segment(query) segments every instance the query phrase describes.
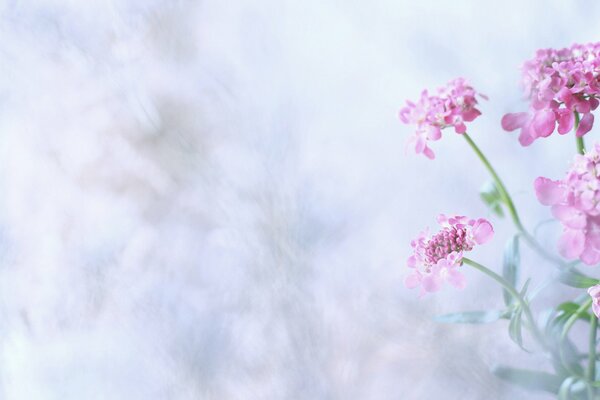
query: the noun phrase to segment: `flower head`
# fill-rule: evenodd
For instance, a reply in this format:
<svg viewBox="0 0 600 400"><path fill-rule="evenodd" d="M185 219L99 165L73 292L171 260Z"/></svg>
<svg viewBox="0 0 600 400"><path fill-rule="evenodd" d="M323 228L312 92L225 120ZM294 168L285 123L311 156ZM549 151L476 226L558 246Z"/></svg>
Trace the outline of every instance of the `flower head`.
<svg viewBox="0 0 600 400"><path fill-rule="evenodd" d="M596 316L596 317L600 318L600 284L591 287L588 289L588 293L592 298L592 307L593 311Z"/></svg>
<svg viewBox="0 0 600 400"><path fill-rule="evenodd" d="M542 204L550 206L553 216L562 222L564 230L558 245L559 251L564 258L571 259L579 259L586 264L593 265L600 262L600 145L596 144L592 150L583 155L577 155L570 169L563 180L555 181L542 177L537 178L534 183L537 198Z"/></svg>
<svg viewBox="0 0 600 400"><path fill-rule="evenodd" d="M440 289L444 280L458 288L463 288L466 283L463 274L459 271L464 253L472 250L475 246L489 241L493 235L493 228L489 221L482 219L475 220L462 216L450 216L440 215L437 220L441 227L439 232L431 236L425 230L411 243L414 253L408 260L408 266L412 272L406 277L405 282L406 287L413 288L420 286L423 294L427 292L434 292Z"/></svg>
<svg viewBox="0 0 600 400"><path fill-rule="evenodd" d="M539 137L546 137L552 134L558 126L558 134L565 134L571 131L575 125L575 113L581 114L581 120L576 131L576 136L581 137L591 130L595 118L591 112L599 106L598 96L600 92L600 42L584 45L576 44L570 47L558 50L550 49L541 49L536 52L535 57L525 62L522 67L522 82L526 95L530 102L529 112L512 113L506 114L501 121L503 129L512 131L520 128L519 142L526 147Z"/></svg>
<svg viewBox="0 0 600 400"><path fill-rule="evenodd" d="M433 152L428 146L428 140L435 141L441 138L442 130L449 127L454 127L455 131L461 134L466 131L465 122L470 122L482 114L476 107L478 103L476 98L477 92L460 77L449 82L445 87L438 89L437 95L430 95L427 90L423 91L417 104L407 100L407 106L399 110L399 119L406 124L415 124L417 128L414 135L408 143L413 145L417 154L421 153L431 159L436 158ZM482 98L486 97L480 94Z"/></svg>

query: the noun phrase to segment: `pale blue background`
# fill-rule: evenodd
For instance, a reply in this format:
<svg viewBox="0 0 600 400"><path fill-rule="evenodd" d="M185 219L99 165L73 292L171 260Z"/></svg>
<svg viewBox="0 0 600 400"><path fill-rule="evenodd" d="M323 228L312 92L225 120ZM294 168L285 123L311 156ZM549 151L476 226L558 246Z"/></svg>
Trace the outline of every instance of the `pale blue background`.
<svg viewBox="0 0 600 400"><path fill-rule="evenodd" d="M487 326L441 326L430 321L434 315L452 311L500 307L501 292L475 272L468 272L469 287L460 293L451 288L421 300L402 286L410 239L442 212L491 217L476 192L488 177L462 139L450 131L432 147L439 157L433 162L403 151L411 128L400 124L395 114L405 100L462 75L491 100L480 105L483 115L468 129L501 172L530 228L550 215L532 195L531 184L536 176L560 177L574 152L573 137L551 137L523 150L514 134L503 133L498 124L504 112L523 110L517 67L537 49L599 40L600 3L592 1L249 1L67 0L31 1L0 1L0 398L9 400L134 399L542 399L508 387L488 373L496 362L545 367L544 358L526 356L507 339L505 322ZM493 219L497 238L472 256L497 270L503 245L512 232L509 221ZM525 274L535 274L537 283L552 275L552 268L526 253ZM565 292L554 285L535 304L536 310L561 298ZM552 245L558 225L545 227L545 237Z"/></svg>

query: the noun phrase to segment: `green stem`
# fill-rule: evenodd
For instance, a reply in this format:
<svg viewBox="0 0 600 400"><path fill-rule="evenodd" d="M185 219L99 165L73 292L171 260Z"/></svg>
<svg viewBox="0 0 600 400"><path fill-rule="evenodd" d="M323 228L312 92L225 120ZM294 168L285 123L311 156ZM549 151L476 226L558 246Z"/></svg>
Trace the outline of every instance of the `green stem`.
<svg viewBox="0 0 600 400"><path fill-rule="evenodd" d="M486 267L474 261L467 258L463 258L462 261L466 264L478 270L494 280L502 286L512 296L517 300L522 309L534 337L544 349L548 350L548 347L544 337L536 323L530 308L522 295L518 293L516 289L507 281L502 277Z"/></svg>
<svg viewBox="0 0 600 400"><path fill-rule="evenodd" d="M491 175L497 187L502 198L508 209L512 219L515 225L519 231L524 231L524 229L513 201L502 181L489 161L467 133L462 134L466 140Z"/></svg>
<svg viewBox="0 0 600 400"><path fill-rule="evenodd" d="M583 137L577 137L576 135L576 142L577 152L582 155L585 153L585 146ZM575 118L574 127L574 131L576 132L579 126L580 122L580 118L579 114L576 110L574 113Z"/></svg>
<svg viewBox="0 0 600 400"><path fill-rule="evenodd" d="M569 371L575 376L579 375L569 367L565 359L563 349L564 348L563 343L567 336L570 330L574 324L578 319L582 313L586 311L592 304L592 298L588 298L585 302L581 304L579 308L568 318L562 330L558 345L559 353L562 362Z"/></svg>
<svg viewBox="0 0 600 400"><path fill-rule="evenodd" d="M492 177L503 201L506 205L510 214L512 220L517 229L526 242L539 254L544 258L562 267L566 267L568 265L559 258L547 252L524 227L521 221L513 201L504 184L489 161L467 133L462 135L484 165Z"/></svg>
<svg viewBox="0 0 600 400"><path fill-rule="evenodd" d="M592 298L590 298L580 305L580 306L569 318L566 322L561 333L561 338L560 336L561 341L565 339L569 331L573 325L577 320L581 314L587 310L592 304Z"/></svg>
<svg viewBox="0 0 600 400"><path fill-rule="evenodd" d="M598 318L592 313L590 319L589 345L589 358L587 370L587 379L591 382L595 380L596 376L595 370L596 364L596 342L598 322Z"/></svg>

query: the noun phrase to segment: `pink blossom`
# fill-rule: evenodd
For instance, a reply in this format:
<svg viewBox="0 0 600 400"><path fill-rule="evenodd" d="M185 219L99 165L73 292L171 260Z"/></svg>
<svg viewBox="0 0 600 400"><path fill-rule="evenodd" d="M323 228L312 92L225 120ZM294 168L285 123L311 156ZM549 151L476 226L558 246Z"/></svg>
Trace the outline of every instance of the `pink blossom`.
<svg viewBox="0 0 600 400"><path fill-rule="evenodd" d="M407 100L407 106L399 110L399 118L403 123L416 125L416 131L409 141L409 145L413 145L416 153L421 153L431 159L436 157L428 145L428 141L438 141L442 135L441 131L446 128L453 127L456 133L462 134L466 132L466 122L470 122L482 114L476 107L478 103L476 98L477 92L460 77L449 82L445 87L438 89L437 95L430 95L427 90L423 91L417 104ZM479 94L482 98L486 96Z"/></svg>
<svg viewBox="0 0 600 400"><path fill-rule="evenodd" d="M600 284L591 287L588 289L588 293L592 298L592 307L593 311L596 316L596 317L600 318Z"/></svg>
<svg viewBox="0 0 600 400"><path fill-rule="evenodd" d="M504 130L511 131L520 129L519 141L524 146L528 146L537 138L550 136L557 128L558 134L565 134L571 131L575 124L575 113L581 114L581 120L576 132L576 136L581 137L591 130L595 118L591 112L599 106L600 82L600 42L584 45L575 44L569 48L559 50L549 49L538 50L534 58L525 62L522 67L523 83L526 95L530 102L529 111L525 112L506 114L502 119L501 123Z"/></svg>
<svg viewBox="0 0 600 400"><path fill-rule="evenodd" d="M561 221L563 228L563 234L559 240L558 247L560 254L567 259L579 259L586 264L591 265L600 263L600 145L596 144L592 150L583 155L577 155L565 178L561 180L555 181L542 177L537 178L534 183L535 192L538 199L544 205L551 206L551 211L554 217Z"/></svg>
<svg viewBox="0 0 600 400"><path fill-rule="evenodd" d="M419 234L417 238L411 242L414 253L408 260L408 266L411 270L410 274L405 278L405 286L411 289L421 285L421 294L438 291L445 281L458 288L464 288L466 284L465 278L460 269L464 252L471 251L476 245L483 244L490 240L493 235L493 228L489 221L482 219L475 220L462 216L450 216L440 215L437 220L442 229L437 233L431 236L425 231Z"/></svg>

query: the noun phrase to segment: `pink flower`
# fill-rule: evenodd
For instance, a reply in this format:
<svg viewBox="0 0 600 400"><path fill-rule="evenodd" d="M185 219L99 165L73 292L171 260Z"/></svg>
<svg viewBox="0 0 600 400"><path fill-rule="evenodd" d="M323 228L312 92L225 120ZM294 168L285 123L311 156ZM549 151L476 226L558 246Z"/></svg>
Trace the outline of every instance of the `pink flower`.
<svg viewBox="0 0 600 400"><path fill-rule="evenodd" d="M470 122L482 114L476 107L478 103L476 97L477 92L460 77L449 82L445 87L438 89L438 95L430 95L427 90L423 91L417 104L407 100L407 106L399 110L399 118L403 123L416 125L415 135L408 142L414 146L416 154L421 153L431 159L436 158L433 152L428 146L428 141L435 141L441 138L441 131L448 127L454 127L455 132L461 134L466 132L465 122ZM481 98L487 98L480 94Z"/></svg>
<svg viewBox="0 0 600 400"><path fill-rule="evenodd" d="M583 155L577 155L569 171L564 179L556 181L541 177L535 179L534 186L537 198L543 204L551 207L552 215L563 223L563 234L559 240L558 247L560 254L567 259L579 259L586 264L593 265L600 262L600 145L596 144L592 150Z"/></svg>
<svg viewBox="0 0 600 400"><path fill-rule="evenodd" d="M465 278L459 269L462 263L463 253L472 250L476 245L483 244L490 240L493 235L493 227L486 219L473 220L463 216L450 216L440 215L437 219L442 228L439 232L430 237L427 231L422 232L411 244L414 254L408 258L408 266L412 272L405 278L405 286L409 288L421 287L421 294L438 291L445 281L458 288L463 288L466 284Z"/></svg>
<svg viewBox="0 0 600 400"><path fill-rule="evenodd" d="M593 311L596 316L596 317L600 318L600 284L591 287L588 289L588 293L592 298L592 307Z"/></svg>
<svg viewBox="0 0 600 400"><path fill-rule="evenodd" d="M520 129L519 141L524 146L528 146L537 138L550 136L558 126L558 134L566 134L573 129L575 121L575 111L581 115L581 120L576 132L576 136L581 137L591 130L595 118L591 112L599 106L598 96L600 92L600 42L586 45L575 44L569 48L559 50L549 49L538 50L534 58L525 62L522 67L523 83L526 95L530 101L530 107L528 112L506 114L502 119L501 123L504 130L509 131Z"/></svg>

